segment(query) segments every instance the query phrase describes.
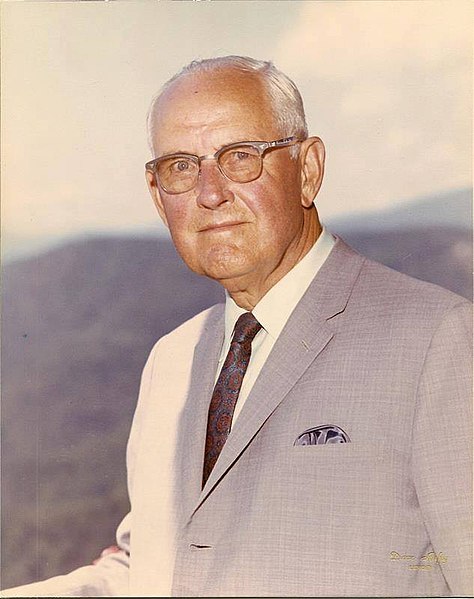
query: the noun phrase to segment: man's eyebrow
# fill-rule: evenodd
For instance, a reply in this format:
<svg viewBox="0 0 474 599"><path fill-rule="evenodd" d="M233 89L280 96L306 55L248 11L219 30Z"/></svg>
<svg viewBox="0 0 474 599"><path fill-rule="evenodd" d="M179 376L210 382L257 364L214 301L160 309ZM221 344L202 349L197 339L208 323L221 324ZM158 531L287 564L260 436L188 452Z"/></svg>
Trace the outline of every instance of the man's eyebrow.
<svg viewBox="0 0 474 599"><path fill-rule="evenodd" d="M236 144L243 143L260 142L265 140L261 140L254 138L250 139L238 139L234 141L230 141L219 146L217 149L213 150L206 154L198 154L191 151L181 150L182 149L169 151L163 153L158 156L155 156L155 160L156 159L163 157L178 155L205 156L213 155L222 148Z"/></svg>
<svg viewBox="0 0 474 599"><path fill-rule="evenodd" d="M269 142L272 139L271 136L254 135L243 138L239 138L228 141L222 144L218 147L216 149L212 150L206 155L213 154L225 147L240 144L263 143ZM189 154L198 155L188 152L179 150L171 153L184 154ZM169 155L168 154L163 155Z"/></svg>
<svg viewBox="0 0 474 599"><path fill-rule="evenodd" d="M189 155L196 156L198 155L190 151L180 150L172 150L170 151L164 152L159 155L156 155L155 158L156 159L169 156L180 155Z"/></svg>

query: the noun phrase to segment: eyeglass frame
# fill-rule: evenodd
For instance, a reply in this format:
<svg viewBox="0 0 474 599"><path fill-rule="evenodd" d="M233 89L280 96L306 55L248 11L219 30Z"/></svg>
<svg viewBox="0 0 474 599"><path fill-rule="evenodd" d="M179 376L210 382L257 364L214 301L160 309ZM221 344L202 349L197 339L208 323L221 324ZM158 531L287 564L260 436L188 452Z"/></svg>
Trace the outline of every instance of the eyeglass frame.
<svg viewBox="0 0 474 599"><path fill-rule="evenodd" d="M145 170L153 174L159 186L167 193L171 195L178 195L188 192L195 188L201 174L201 162L204 160L215 160L220 173L227 179L233 182L242 183L248 183L257 179L261 176L263 169L263 156L268 150L286 147L305 141L306 138L301 138L297 136L288 137L273 141L249 141L237 142L223 146L213 154L199 156L182 152L178 152L164 155L150 161L145 164ZM163 160L172 158L174 157L181 157L193 159L198 164L198 175L196 179L196 183L189 190L177 192L168 191L161 182L156 169L156 165ZM257 175L247 181L242 182L236 181L226 174L219 162L219 157L226 151L235 147L251 147L258 150L259 156L261 159L261 166Z"/></svg>

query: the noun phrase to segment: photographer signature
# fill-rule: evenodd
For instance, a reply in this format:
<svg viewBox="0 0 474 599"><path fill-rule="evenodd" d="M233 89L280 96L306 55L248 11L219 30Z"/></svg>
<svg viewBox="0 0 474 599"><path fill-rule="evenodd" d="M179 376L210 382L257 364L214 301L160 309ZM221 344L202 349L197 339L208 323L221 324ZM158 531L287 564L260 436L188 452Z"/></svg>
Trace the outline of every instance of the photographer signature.
<svg viewBox="0 0 474 599"><path fill-rule="evenodd" d="M419 563L408 563L408 569L413 570L429 571L432 570L435 564L445 564L448 560L447 556L442 552L437 553L432 551L418 558L413 555L400 553L396 551L390 551L390 560L411 562L415 561Z"/></svg>

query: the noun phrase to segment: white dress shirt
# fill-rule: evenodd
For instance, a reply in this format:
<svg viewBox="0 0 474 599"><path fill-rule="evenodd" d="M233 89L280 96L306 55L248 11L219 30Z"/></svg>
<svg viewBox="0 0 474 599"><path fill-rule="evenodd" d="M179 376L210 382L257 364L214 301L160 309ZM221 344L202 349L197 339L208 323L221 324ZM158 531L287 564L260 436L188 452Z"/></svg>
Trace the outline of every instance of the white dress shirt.
<svg viewBox="0 0 474 599"><path fill-rule="evenodd" d="M233 423L238 416L246 399L277 339L294 309L304 294L309 285L327 258L335 243L334 237L323 227L321 234L314 245L304 257L279 281L271 288L252 310L253 314L262 326L252 342L252 351L250 361L244 377L234 413ZM227 354L229 350L234 328L237 320L246 310L238 306L230 296L226 293L225 316L225 335L216 373L216 382Z"/></svg>

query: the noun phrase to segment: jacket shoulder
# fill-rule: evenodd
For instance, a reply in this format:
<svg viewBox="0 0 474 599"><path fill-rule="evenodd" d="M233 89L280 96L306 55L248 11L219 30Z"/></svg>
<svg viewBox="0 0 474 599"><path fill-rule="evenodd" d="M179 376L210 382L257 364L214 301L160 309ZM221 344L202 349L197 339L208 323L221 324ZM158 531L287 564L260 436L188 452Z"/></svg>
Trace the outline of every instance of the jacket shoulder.
<svg viewBox="0 0 474 599"><path fill-rule="evenodd" d="M424 281L400 272L362 255L340 239L337 248L339 259L335 262L340 276L347 276L352 272L356 272L353 278L345 314L358 321L364 322L368 319L382 326L387 330L402 329L406 332L411 330L414 335L429 338L445 318L449 318L451 314L463 313L469 315L472 310L472 304L469 300L438 285Z"/></svg>
<svg viewBox="0 0 474 599"><path fill-rule="evenodd" d="M451 291L436 284L421 280L391 268L366 257L361 272L360 282L373 288L375 298L391 299L398 302L401 306L414 305L424 306L425 310L429 306L438 306L441 310L448 309L461 304L472 305L467 299Z"/></svg>

